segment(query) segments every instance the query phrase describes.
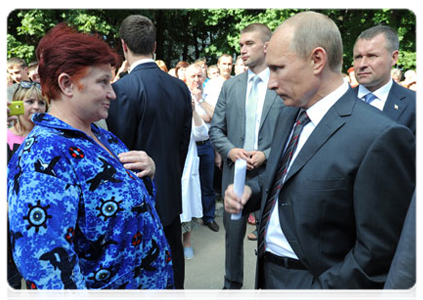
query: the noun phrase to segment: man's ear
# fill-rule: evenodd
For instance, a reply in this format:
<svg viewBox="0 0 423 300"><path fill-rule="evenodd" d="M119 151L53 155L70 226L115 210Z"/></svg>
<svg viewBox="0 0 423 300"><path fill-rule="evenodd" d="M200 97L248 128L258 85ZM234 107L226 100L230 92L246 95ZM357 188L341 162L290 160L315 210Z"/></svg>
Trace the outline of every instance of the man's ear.
<svg viewBox="0 0 423 300"><path fill-rule="evenodd" d="M267 50L269 43L268 41L264 43L263 51L266 55L267 54Z"/></svg>
<svg viewBox="0 0 423 300"><path fill-rule="evenodd" d="M70 77L67 73L61 73L58 78L58 84L62 93L66 96L70 98L73 96L73 84Z"/></svg>
<svg viewBox="0 0 423 300"><path fill-rule="evenodd" d="M125 43L123 39L121 39L122 47L124 53L127 53L128 52L128 48L126 43Z"/></svg>
<svg viewBox="0 0 423 300"><path fill-rule="evenodd" d="M311 54L311 60L313 63L313 69L316 75L317 74L321 73L326 65L327 61L327 54L324 48L320 47L318 47L314 49Z"/></svg>
<svg viewBox="0 0 423 300"><path fill-rule="evenodd" d="M391 63L391 67L395 66L397 64L398 60L399 54L398 50L396 50L392 52L391 57L392 58Z"/></svg>

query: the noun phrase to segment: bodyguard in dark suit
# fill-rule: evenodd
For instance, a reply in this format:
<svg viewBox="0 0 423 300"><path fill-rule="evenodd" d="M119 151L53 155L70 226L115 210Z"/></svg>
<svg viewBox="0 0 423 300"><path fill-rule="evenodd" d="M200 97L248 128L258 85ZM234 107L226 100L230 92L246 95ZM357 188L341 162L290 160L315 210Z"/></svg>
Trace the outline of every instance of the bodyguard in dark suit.
<svg viewBox="0 0 423 300"><path fill-rule="evenodd" d="M288 19L277 29L269 43L266 62L270 69L269 87L282 97L288 108L280 113L265 174L247 183L242 198L236 198L231 185L225 193L225 209L232 214L242 209L245 214L260 207L261 213L259 233L256 287L269 289L330 288L383 288L415 185L415 137L408 128L394 122L375 109L358 99L347 83L343 82L341 71L342 59L342 40L336 24L326 16L313 12L302 12Z"/></svg>
<svg viewBox="0 0 423 300"><path fill-rule="evenodd" d="M130 73L113 84L116 95L116 100L112 101L107 121L109 130L119 137L130 149L136 149L146 151L156 164L156 207L171 249L176 288L183 288L184 282L184 262L180 216L182 209L181 179L190 137L192 112L190 92L184 82L167 74L161 70L151 58L155 48L155 29L153 23L147 18L137 15L133 15L126 18L121 25L120 34L125 57L130 65Z"/></svg>
<svg viewBox="0 0 423 300"><path fill-rule="evenodd" d="M407 126L415 135L416 129L416 93L397 84L391 77L391 70L398 60L398 51L399 47L398 34L390 27L383 25L377 25L362 32L356 40L354 48L354 69L356 78L360 85L354 89L359 98L382 111L390 118L398 123Z"/></svg>
<svg viewBox="0 0 423 300"><path fill-rule="evenodd" d="M271 35L270 29L264 24L254 23L249 25L242 30L240 39L241 53L245 65L249 67L248 71L226 81L223 86L215 109L209 133L212 144L223 158L222 191L226 190L227 186L234 181L234 162L239 158L245 159L248 164L247 179L251 179L264 172L267 160L270 153L270 147L278 115L284 107L282 101L275 92L267 89L267 84L269 76L269 71L265 64L265 51ZM238 220L232 220L230 213L224 212L225 240L225 269L224 288L231 289L240 289L243 284L244 256L243 245L246 231L247 215Z"/></svg>

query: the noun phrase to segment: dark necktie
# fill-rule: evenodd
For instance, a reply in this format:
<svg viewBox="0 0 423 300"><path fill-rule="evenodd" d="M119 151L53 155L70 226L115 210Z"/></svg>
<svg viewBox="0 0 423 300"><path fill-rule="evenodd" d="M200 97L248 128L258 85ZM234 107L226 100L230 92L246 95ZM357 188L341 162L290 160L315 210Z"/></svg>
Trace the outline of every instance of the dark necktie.
<svg viewBox="0 0 423 300"><path fill-rule="evenodd" d="M262 215L261 220L261 225L258 240L258 254L261 258L265 251L265 237L272 210L276 202L278 196L283 184L284 179L291 161L292 157L295 152L296 148L298 144L299 137L303 128L310 120L307 115L305 111L302 111L296 121L291 138L288 144L284 153L274 180L271 191L266 201Z"/></svg>

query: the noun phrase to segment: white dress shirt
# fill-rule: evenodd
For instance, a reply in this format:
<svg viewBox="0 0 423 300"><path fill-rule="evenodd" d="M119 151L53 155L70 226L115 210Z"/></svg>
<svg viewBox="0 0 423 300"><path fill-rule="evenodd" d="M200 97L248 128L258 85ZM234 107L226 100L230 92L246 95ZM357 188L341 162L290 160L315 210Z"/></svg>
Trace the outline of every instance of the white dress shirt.
<svg viewBox="0 0 423 300"><path fill-rule="evenodd" d="M257 102L255 129L255 133L254 150L258 150L258 138L261 120L264 103L267 90L267 87L270 75L270 70L267 68L261 72L256 75L260 77L260 81L257 84L257 93L258 97ZM247 92L245 101L247 101L250 91L252 87L252 77L257 76L250 70L248 70Z"/></svg>
<svg viewBox="0 0 423 300"><path fill-rule="evenodd" d="M373 100L370 104L371 105L377 108L382 111L386 102L390 90L393 84L393 82L392 78L390 79L388 83L383 86L374 92L372 92L377 98ZM370 92L365 86L361 85L359 85L357 97L365 101L365 96Z"/></svg>
<svg viewBox="0 0 423 300"><path fill-rule="evenodd" d="M341 86L331 93L317 102L306 111L311 121L305 125L300 135L297 147L291 160L286 174L288 174L293 162L316 127L332 106L348 91L349 87L348 83L344 82ZM298 259L298 258L286 238L280 226L279 214L278 206L278 199L277 199L272 212L269 222L265 239L266 245L266 250L280 256Z"/></svg>

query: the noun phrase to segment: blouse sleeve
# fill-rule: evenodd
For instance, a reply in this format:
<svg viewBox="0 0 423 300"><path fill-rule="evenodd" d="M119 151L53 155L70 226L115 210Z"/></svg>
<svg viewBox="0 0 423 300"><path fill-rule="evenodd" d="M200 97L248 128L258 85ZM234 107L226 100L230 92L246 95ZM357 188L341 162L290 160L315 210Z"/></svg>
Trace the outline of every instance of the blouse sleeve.
<svg viewBox="0 0 423 300"><path fill-rule="evenodd" d="M15 262L23 278L29 283L32 288L41 289L66 289L87 288L80 270L78 257L74 248L73 234L76 229L80 196L80 188L70 182L69 176L73 171L70 164L66 162L66 158L48 151L44 151L42 156L33 156L22 154L17 159L13 159L9 165L8 188L9 217L12 253Z"/></svg>

